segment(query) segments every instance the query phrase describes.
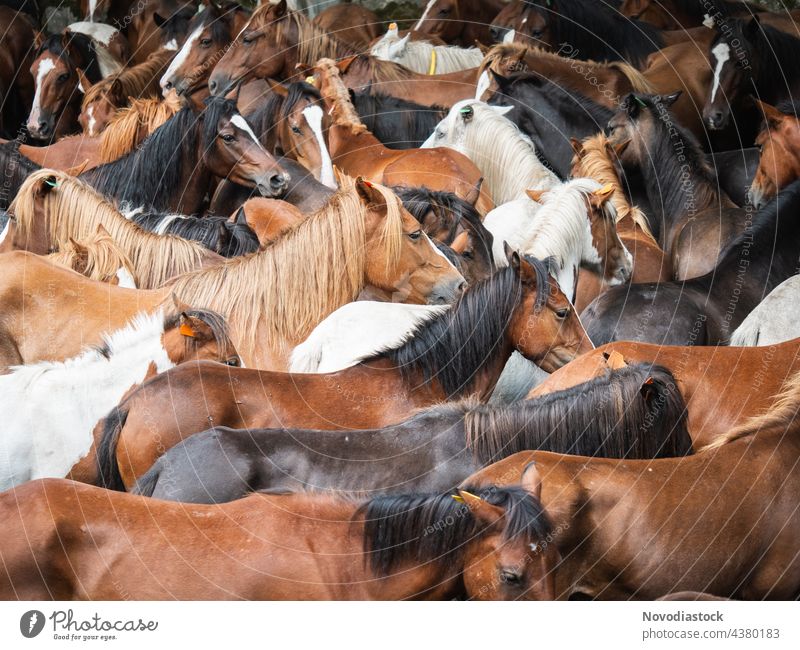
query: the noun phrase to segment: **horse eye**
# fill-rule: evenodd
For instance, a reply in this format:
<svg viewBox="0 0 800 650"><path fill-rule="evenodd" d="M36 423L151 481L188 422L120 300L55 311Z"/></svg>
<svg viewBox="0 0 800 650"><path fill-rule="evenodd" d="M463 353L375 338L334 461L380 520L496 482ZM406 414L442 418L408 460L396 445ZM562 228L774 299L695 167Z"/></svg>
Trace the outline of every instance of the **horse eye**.
<svg viewBox="0 0 800 650"><path fill-rule="evenodd" d="M500 582L506 584L513 586L519 586L522 582L522 576L517 572L513 570L509 569L501 569L499 574Z"/></svg>
<svg viewBox="0 0 800 650"><path fill-rule="evenodd" d="M536 39L541 38L542 34L543 36L543 31L539 29L538 29L531 31L531 36Z"/></svg>
<svg viewBox="0 0 800 650"><path fill-rule="evenodd" d="M66 82L69 78L70 77L69 73L62 73L58 78L58 83L62 83Z"/></svg>
<svg viewBox="0 0 800 650"><path fill-rule="evenodd" d="M566 319L570 312L569 308L562 308L564 309L560 309L555 312L557 317L562 320Z"/></svg>
<svg viewBox="0 0 800 650"><path fill-rule="evenodd" d="M461 256L464 258L469 259L473 259L474 256L472 251L470 250L466 250L462 252Z"/></svg>
<svg viewBox="0 0 800 650"><path fill-rule="evenodd" d="M439 11L439 15L441 16L445 16L449 14L450 13L450 9L448 8L444 8Z"/></svg>
<svg viewBox="0 0 800 650"><path fill-rule="evenodd" d="M221 135L222 140L226 143L230 143L234 142L235 138L232 134L225 134Z"/></svg>
<svg viewBox="0 0 800 650"><path fill-rule="evenodd" d="M255 39L248 34L242 36L242 43L245 45L250 45L253 41Z"/></svg>
<svg viewBox="0 0 800 650"><path fill-rule="evenodd" d="M234 356L229 358L228 358L225 363L226 365L234 367L238 367L240 365L240 361L238 357Z"/></svg>
<svg viewBox="0 0 800 650"><path fill-rule="evenodd" d="M202 39L200 43L202 47L210 47L212 43L212 40L210 39Z"/></svg>
<svg viewBox="0 0 800 650"><path fill-rule="evenodd" d="M296 125L292 125L291 127L291 131L296 134L300 134L301 132L301 128Z"/></svg>
<svg viewBox="0 0 800 650"><path fill-rule="evenodd" d="M418 230L408 234L409 238L413 240L418 240L421 236L422 230Z"/></svg>

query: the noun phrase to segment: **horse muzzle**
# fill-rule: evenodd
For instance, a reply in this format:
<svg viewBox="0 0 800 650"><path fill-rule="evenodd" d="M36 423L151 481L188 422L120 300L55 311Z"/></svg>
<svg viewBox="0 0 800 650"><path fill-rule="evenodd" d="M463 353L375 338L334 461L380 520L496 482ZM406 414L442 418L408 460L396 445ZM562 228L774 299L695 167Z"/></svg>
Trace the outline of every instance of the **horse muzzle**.
<svg viewBox="0 0 800 650"><path fill-rule="evenodd" d="M727 126L728 118L728 114L719 109L713 109L704 112L704 120L707 127L711 130L722 130Z"/></svg>
<svg viewBox="0 0 800 650"><path fill-rule="evenodd" d="M463 293L467 286L467 283L459 273L458 277L447 282L441 282L436 285L430 293L428 297L428 304L435 305L444 305L454 303Z"/></svg>
<svg viewBox="0 0 800 650"><path fill-rule="evenodd" d="M261 196L276 198L282 196L288 188L291 177L287 172L275 173L262 177L255 182L257 189Z"/></svg>

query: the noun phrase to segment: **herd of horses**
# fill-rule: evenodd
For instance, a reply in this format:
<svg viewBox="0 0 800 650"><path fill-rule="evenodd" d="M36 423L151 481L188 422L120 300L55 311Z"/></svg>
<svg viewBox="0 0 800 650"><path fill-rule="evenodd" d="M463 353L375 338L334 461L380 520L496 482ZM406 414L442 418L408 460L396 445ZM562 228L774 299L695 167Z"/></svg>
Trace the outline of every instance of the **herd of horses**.
<svg viewBox="0 0 800 650"><path fill-rule="evenodd" d="M0 4L0 162L0 404L0 599L800 599L800 309L796 298L800 260L800 40L797 15L732 0L426 0L407 31L348 1L309 12L306 3L264 0L255 8L218 0L93 0L81 3L84 20L52 34L30 3Z"/></svg>

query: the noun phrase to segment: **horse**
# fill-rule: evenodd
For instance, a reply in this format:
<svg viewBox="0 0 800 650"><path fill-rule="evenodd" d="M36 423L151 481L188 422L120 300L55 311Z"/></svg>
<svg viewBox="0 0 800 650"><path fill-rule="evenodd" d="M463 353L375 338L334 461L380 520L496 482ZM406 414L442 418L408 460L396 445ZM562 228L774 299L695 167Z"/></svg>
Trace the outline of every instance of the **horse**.
<svg viewBox="0 0 800 650"><path fill-rule="evenodd" d="M539 506L537 494L516 488L424 494L385 495L365 500L310 493L274 495L258 493L223 506L186 506L113 492L56 478L30 482L0 496L0 510L4 523L0 539L0 597L7 599L119 599L121 594L134 599L360 600L472 598L489 600L554 597L552 581L547 577L559 558L547 540L552 533L547 513ZM64 544L30 545L30 538L64 540ZM150 558L157 558L162 569L156 578ZM19 509L20 499L28 505Z"/></svg>
<svg viewBox="0 0 800 650"><path fill-rule="evenodd" d="M91 137L100 135L114 118L118 110L127 106L132 99L142 100L159 96L158 76L175 54L171 50L161 49L152 54L146 61L137 65L128 67L93 84L82 72L79 73L83 95L78 121L84 134Z"/></svg>
<svg viewBox="0 0 800 650"><path fill-rule="evenodd" d="M226 50L245 25L251 15L250 11L236 3L220 5L211 2L201 6L201 10L191 19L188 28L188 36L157 82L164 94L173 89L181 96L192 97L193 101L205 99L208 79L217 61L224 55Z"/></svg>
<svg viewBox="0 0 800 650"><path fill-rule="evenodd" d="M436 126L447 114L448 110L441 106L419 104L387 94L364 91L355 92L350 90L351 101L363 124L387 147L395 149L408 149L419 148L434 130Z"/></svg>
<svg viewBox="0 0 800 650"><path fill-rule="evenodd" d="M0 145L0 166L4 171L4 178L0 188L0 210L8 210L19 189L29 175L41 167L29 159L20 151L20 140L15 140ZM0 240L0 250L6 250L7 236L5 242Z"/></svg>
<svg viewBox="0 0 800 650"><path fill-rule="evenodd" d="M178 44L182 43L187 33L190 21L197 12L198 3L194 0L150 0L140 9L133 11L126 15L123 22L127 27L127 35L130 45L134 64L143 63L153 53L162 48L174 51L178 51Z"/></svg>
<svg viewBox="0 0 800 650"><path fill-rule="evenodd" d="M209 98L203 111L199 112L187 105L150 135L139 148L115 161L101 165L80 175L81 179L118 201L138 205L151 205L154 209L190 214L199 212L203 206L213 177L226 178L248 187L256 186L262 195L280 196L288 185L288 175L258 141L248 124L236 109L235 102L221 98Z"/></svg>
<svg viewBox="0 0 800 650"><path fill-rule="evenodd" d="M550 190L531 193L531 197L504 204L487 215L485 225L494 237L494 254L496 263L502 264L499 252L506 242L530 255L554 257L558 262L554 269L555 277L570 301L574 302L579 267L585 268L613 286L625 283L630 277L632 265L631 255L619 238L616 228L616 212L610 198L614 190L610 185L602 186L593 179L578 178L556 186Z"/></svg>
<svg viewBox="0 0 800 650"><path fill-rule="evenodd" d="M27 116L26 110L31 104L34 92L34 80L28 72L33 60L30 44L34 42L34 24L24 12L14 10L7 6L0 6L0 31L3 35L3 49L0 55L0 95L3 99L0 108L0 134L4 137L16 137ZM16 101L9 101L13 95Z"/></svg>
<svg viewBox="0 0 800 650"><path fill-rule="evenodd" d="M424 186L434 190L453 192L462 198L468 196L483 176L480 171L465 155L447 148L407 150L392 150L383 146L377 138L366 130L349 99L349 95L341 80L339 70L331 59L320 59L316 68L320 77L320 91L332 122L327 131L328 145L334 164L346 173L361 175L374 181L392 185ZM488 211L490 200L483 190L476 206L483 215Z"/></svg>
<svg viewBox="0 0 800 650"><path fill-rule="evenodd" d="M297 64L312 66L320 59L330 57L336 59L355 53L349 45L328 34L300 12L289 11L285 0L281 0L275 4L264 3L255 10L249 20L214 68L208 80L208 86L212 95L225 95L237 85L251 79L293 80L298 75Z"/></svg>
<svg viewBox="0 0 800 650"><path fill-rule="evenodd" d="M30 71L35 83L35 92L27 123L27 131L34 139L49 141L79 131L78 118L81 100L79 69L88 81L95 83L102 79L96 51L92 39L83 34L69 32L50 36L36 49Z"/></svg>
<svg viewBox="0 0 800 650"><path fill-rule="evenodd" d="M378 38L382 30L382 23L376 14L365 7L355 4L346 3L330 5L321 10L314 18L314 23L320 27L324 32L332 35L358 51L366 50L374 40Z"/></svg>
<svg viewBox="0 0 800 650"><path fill-rule="evenodd" d="M794 63L800 55L800 38L760 23L757 15L746 21L738 19L727 20L724 29L719 29L709 48L709 59L714 65L714 75L712 85L703 105L702 115L708 128L712 130L722 129L726 126L733 112L739 113L743 109L751 111L744 116L754 115L754 108L749 102L749 93L772 105L784 100L792 100L800 91L800 75L792 74ZM748 121L740 116L737 122L748 127Z"/></svg>
<svg viewBox="0 0 800 650"><path fill-rule="evenodd" d="M260 246L258 237L243 219L230 221L228 217L212 215L207 215L203 217L147 211L140 207L129 211L123 211L124 216L143 229L159 235L169 234L189 240L198 242L206 248L226 258L249 254L258 250Z"/></svg>
<svg viewBox="0 0 800 650"><path fill-rule="evenodd" d="M800 334L797 324L799 322L796 298L800 276L794 275L777 286L753 309L732 334L730 340L730 346L770 346L797 338Z"/></svg>
<svg viewBox="0 0 800 650"><path fill-rule="evenodd" d="M614 146L629 142L618 156L625 170L632 168L640 172L653 214L649 215L653 233L664 251L671 256L674 279L696 278L714 269L719 253L743 231L745 212L720 191L719 184L694 137L677 123L668 108L677 98L676 94L665 97L630 93L607 125L608 139ZM676 179L666 184L663 179Z"/></svg>
<svg viewBox="0 0 800 650"><path fill-rule="evenodd" d="M375 184L343 178L344 187L324 207L266 250L180 276L168 287L146 291L123 290L84 279L65 281L57 267L42 268L36 256L16 251L0 256L0 293L7 315L0 337L0 349L13 359L12 363L30 363L41 360L62 360L78 353L82 344L99 343L102 333L121 327L139 311L155 309L169 298L172 289L183 302L221 313L230 327L231 338L244 363L251 367L284 370L288 351L305 337L316 324L344 303L354 300L366 286L374 286L398 301L449 303L463 290L464 280L448 261L436 251L417 223L388 189ZM317 252L314 264L308 263L307 252L321 240L328 244ZM47 303L33 299L51 287L62 288L49 294ZM47 335L43 337L37 323L48 322ZM198 247L211 257L215 254Z"/></svg>
<svg viewBox="0 0 800 650"><path fill-rule="evenodd" d="M692 444L685 427L685 406L669 372L644 364L591 380L575 388L502 407L475 404L469 401L429 408L396 425L381 429L338 432L289 429L235 429L216 427L189 437L160 457L133 487L132 493L187 503L222 503L243 497L254 490L327 490L377 493L413 490L442 491L488 464L522 450L535 449L608 458L664 458L691 454Z"/></svg>
<svg viewBox="0 0 800 650"><path fill-rule="evenodd" d="M748 193L751 203L758 208L774 197L776 193L793 181L800 177L800 159L796 153L800 144L800 119L798 119L798 104L791 102L783 102L776 107L755 99L764 116L762 127L756 139L760 154L757 169Z"/></svg>
<svg viewBox="0 0 800 650"><path fill-rule="evenodd" d="M415 32L437 37L448 43L473 46L476 41L486 44L490 43L489 25L506 4L503 0L486 0L482 2L475 3L464 0L428 0L423 13L413 27Z"/></svg>
<svg viewBox="0 0 800 650"><path fill-rule="evenodd" d="M670 30L689 29L705 25L710 18L716 25L716 21L724 21L731 17L746 15L764 11L761 6L740 0L714 0L710 2L701 0L624 0L619 7L619 12L624 16L637 20L646 22L661 30Z"/></svg>
<svg viewBox="0 0 800 650"><path fill-rule="evenodd" d="M401 38L395 25L394 29L390 28L383 37L374 43L370 49L370 54L380 59L400 64L417 73L436 74L443 74L478 67L483 59L483 54L479 48L475 47L463 48L455 46L442 46L424 41L410 41L411 33Z"/></svg>
<svg viewBox="0 0 800 650"><path fill-rule="evenodd" d="M563 558L553 574L559 599L650 599L681 591L697 591L728 598L759 599L793 599L800 589L795 538L800 534L800 523L795 495L800 488L796 468L800 445L797 412L800 401L800 381L795 374L771 411L737 426L694 455L679 458L648 461L598 459L530 451L508 457L466 479L464 485L520 484L541 486L542 503L562 530L553 540ZM769 516L765 516L764 503L770 503Z"/></svg>
<svg viewBox="0 0 800 650"><path fill-rule="evenodd" d="M651 283L611 288L602 294L582 312L581 317L593 342L597 345L618 340L646 341L666 345L725 345L733 332L766 294L797 271L797 256L792 243L800 226L793 217L800 206L800 182L795 182L784 190L769 204L754 215L747 214L743 233L721 254L717 263L707 274L696 278L662 283Z"/></svg>
<svg viewBox="0 0 800 650"><path fill-rule="evenodd" d="M149 376L190 360L207 359L224 362L231 366L238 366L240 362L227 337L223 319L212 312L178 308L178 313L165 314L163 310L139 314L124 328L106 336L102 346L88 348L76 357L59 363L45 362L11 368L10 374L0 376L3 389L1 410L5 413L6 427L3 440L5 462L0 463L0 489L5 490L31 479L49 477L64 478L73 466L83 463L93 466L97 463L92 450L95 444L92 435L96 422L130 390Z"/></svg>
<svg viewBox="0 0 800 650"><path fill-rule="evenodd" d="M51 263L65 267L77 272L92 280L109 283L128 288L136 289L133 266L123 251L114 241L106 229L100 223L95 233L79 241L72 238L63 246L59 252L50 254L46 257Z"/></svg>
<svg viewBox="0 0 800 650"><path fill-rule="evenodd" d="M437 126L422 148L447 147L466 155L481 171L496 204L500 205L523 197L528 189L544 190L551 189L560 183L558 177L541 162L533 142L505 115L510 109L503 107L491 106L473 98L456 103L445 118Z"/></svg>
<svg viewBox="0 0 800 650"><path fill-rule="evenodd" d="M131 485L165 451L189 435L206 429L210 424L242 428L308 427L345 430L381 427L403 420L412 409L470 396L487 400L513 349L550 371L560 367L588 348L578 319L556 284L548 279L547 267L539 261L521 258L514 252L510 267L468 289L456 306L423 320L395 346L383 347L378 340L356 366L331 374L288 374L246 369L222 374L211 364L199 364L155 378L130 395L96 427L100 445L99 472L107 486ZM193 388L198 378L203 384L202 404L195 399ZM155 429L149 425L153 412L167 415ZM178 409L164 409L164 400L181 405ZM92 482L97 477L80 474L72 477Z"/></svg>
<svg viewBox="0 0 800 650"><path fill-rule="evenodd" d="M14 215L14 231L9 240L10 250L25 250L40 254L60 250L70 239L91 236L100 224L106 229L132 264L135 286L144 289L156 289L176 276L197 269L210 267L223 262L221 258L201 245L176 236L152 234L130 222L105 198L84 182L65 173L52 170L41 170L29 175L19 192L11 208Z"/></svg>

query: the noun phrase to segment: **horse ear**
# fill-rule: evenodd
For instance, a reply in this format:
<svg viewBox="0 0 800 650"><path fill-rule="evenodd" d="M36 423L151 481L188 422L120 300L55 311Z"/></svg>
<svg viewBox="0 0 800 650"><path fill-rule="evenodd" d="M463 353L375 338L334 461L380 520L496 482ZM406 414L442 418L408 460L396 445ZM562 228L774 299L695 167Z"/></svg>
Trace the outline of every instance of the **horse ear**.
<svg viewBox="0 0 800 650"><path fill-rule="evenodd" d="M582 142L578 139L574 137L570 137L570 143L573 150L578 159L582 158L583 152L583 146Z"/></svg>
<svg viewBox="0 0 800 650"><path fill-rule="evenodd" d="M288 88L282 84L278 83L272 85L271 90L282 97L286 98L288 95Z"/></svg>
<svg viewBox="0 0 800 650"><path fill-rule="evenodd" d="M627 367L628 365L625 361L623 355L619 352L615 350L610 351L612 352L604 352L603 356L607 363L608 367L612 370L616 370Z"/></svg>
<svg viewBox="0 0 800 650"><path fill-rule="evenodd" d="M480 197L481 188L484 180L484 177L480 177L476 184L464 198L465 201L469 203L474 207Z"/></svg>
<svg viewBox="0 0 800 650"><path fill-rule="evenodd" d="M408 42L410 38L410 31L408 34L398 41L390 44L389 49L389 56L398 56L404 52L407 46Z"/></svg>
<svg viewBox="0 0 800 650"><path fill-rule="evenodd" d="M661 95L660 98L661 102L664 106L668 108L672 106L682 94L683 90L679 90L667 95Z"/></svg>
<svg viewBox="0 0 800 650"><path fill-rule="evenodd" d="M279 2L274 5L274 13L277 18L283 17L287 12L287 4L286 0L279 0Z"/></svg>
<svg viewBox="0 0 800 650"><path fill-rule="evenodd" d="M782 122L785 117L785 115L772 106L754 97L753 100L764 116L765 121L770 128L775 128Z"/></svg>
<svg viewBox="0 0 800 650"><path fill-rule="evenodd" d="M491 105L490 108L497 113L502 116L504 116L511 111L515 107L511 106L501 106Z"/></svg>
<svg viewBox="0 0 800 650"><path fill-rule="evenodd" d="M590 193L589 198L590 202L595 209L601 209L613 195L615 188L610 182L602 187Z"/></svg>
<svg viewBox="0 0 800 650"><path fill-rule="evenodd" d="M163 18L158 12L154 12L153 15L153 20L157 27L161 28L166 24L168 19Z"/></svg>
<svg viewBox="0 0 800 650"><path fill-rule="evenodd" d="M629 117L633 118L637 116L641 107L644 105L641 100L632 93L629 93L623 100L620 107L626 112Z"/></svg>
<svg viewBox="0 0 800 650"><path fill-rule="evenodd" d="M515 250L511 248L507 241L503 242L504 253L508 262L509 266L518 272L520 268L521 260L519 253Z"/></svg>
<svg viewBox="0 0 800 650"><path fill-rule="evenodd" d="M521 482L521 486L538 500L541 501L542 481L541 476L535 463L536 462L531 462L523 471Z"/></svg>
<svg viewBox="0 0 800 650"><path fill-rule="evenodd" d="M470 511L475 520L487 527L496 525L504 519L506 511L502 508L489 503L484 499L465 490L458 490L458 500L464 504Z"/></svg>
<svg viewBox="0 0 800 650"><path fill-rule="evenodd" d="M37 187L36 194L41 197L47 194L58 185L57 179L55 175L50 175L39 182Z"/></svg>
<svg viewBox="0 0 800 650"><path fill-rule="evenodd" d="M110 233L109 232L101 222L97 227L96 230L96 234L98 235L111 237Z"/></svg>
<svg viewBox="0 0 800 650"><path fill-rule="evenodd" d="M369 181L362 178L363 177L358 177L355 183L356 189L365 204L375 206L385 206L386 202L383 196L374 184Z"/></svg>
<svg viewBox="0 0 800 650"><path fill-rule="evenodd" d="M237 225L242 225L247 226L249 225L247 221L246 213L243 205L236 211L233 223Z"/></svg>
<svg viewBox="0 0 800 650"><path fill-rule="evenodd" d="M172 297L173 303L177 312L180 313L190 311L191 307L186 303L181 300L173 292Z"/></svg>
<svg viewBox="0 0 800 650"><path fill-rule="evenodd" d="M535 202L540 203L542 198L547 191L548 190L532 189L526 189L525 192L528 197Z"/></svg>
<svg viewBox="0 0 800 650"><path fill-rule="evenodd" d="M179 331L182 336L193 339L198 342L214 340L214 334L211 326L202 319L198 317L189 315L185 312L181 312L179 318Z"/></svg>
<svg viewBox="0 0 800 650"><path fill-rule="evenodd" d="M341 73L345 73L351 64L358 58L356 54L353 56L347 57L337 61L336 65Z"/></svg>
<svg viewBox="0 0 800 650"><path fill-rule="evenodd" d="M44 41L44 36L43 32L37 30L34 34L34 40L33 44L34 50L38 50L42 45Z"/></svg>
<svg viewBox="0 0 800 650"><path fill-rule="evenodd" d="M621 156L623 152L624 152L631 142L630 137L622 142L614 144L608 143L607 144L613 151L613 152L617 157Z"/></svg>
<svg viewBox="0 0 800 650"><path fill-rule="evenodd" d="M78 88L82 93L86 94L92 86L92 82L86 76L84 72L81 68L76 68L76 73L78 77L79 81Z"/></svg>
<svg viewBox="0 0 800 650"><path fill-rule="evenodd" d="M652 377L647 377L640 387L640 393L646 405L650 406L649 405L652 399L654 399L657 395L657 388L655 382Z"/></svg>

